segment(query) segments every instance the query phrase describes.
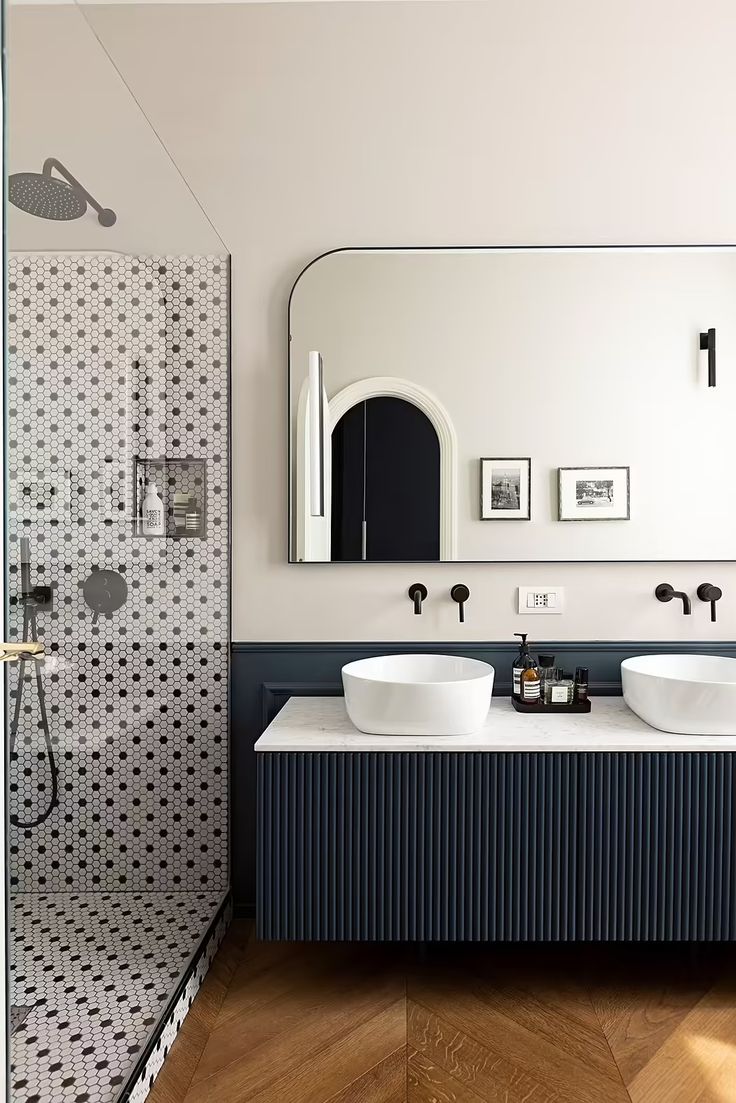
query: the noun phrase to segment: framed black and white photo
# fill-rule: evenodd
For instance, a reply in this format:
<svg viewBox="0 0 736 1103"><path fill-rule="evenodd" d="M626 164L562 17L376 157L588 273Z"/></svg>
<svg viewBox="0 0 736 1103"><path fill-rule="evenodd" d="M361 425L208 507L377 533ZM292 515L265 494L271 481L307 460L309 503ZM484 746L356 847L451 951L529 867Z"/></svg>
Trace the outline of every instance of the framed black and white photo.
<svg viewBox="0 0 736 1103"><path fill-rule="evenodd" d="M531 458L481 458L481 520L531 520Z"/></svg>
<svg viewBox="0 0 736 1103"><path fill-rule="evenodd" d="M630 468L622 466L593 468L583 467L562 467L558 469L559 505L559 521L630 520Z"/></svg>

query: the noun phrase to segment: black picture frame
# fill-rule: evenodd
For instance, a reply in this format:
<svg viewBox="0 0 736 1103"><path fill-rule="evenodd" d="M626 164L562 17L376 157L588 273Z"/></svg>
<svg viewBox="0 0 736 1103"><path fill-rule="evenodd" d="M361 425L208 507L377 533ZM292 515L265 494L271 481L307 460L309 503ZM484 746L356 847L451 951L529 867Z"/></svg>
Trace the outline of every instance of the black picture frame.
<svg viewBox="0 0 736 1103"><path fill-rule="evenodd" d="M597 465L595 466L567 466L558 468L558 518L559 522L620 521L629 521L631 517L631 484L630 465ZM575 516L563 516L562 498L563 482L563 472L585 472L587 471L609 471L626 471L626 514L612 517L591 515Z"/></svg>
<svg viewBox="0 0 736 1103"><path fill-rule="evenodd" d="M484 521L531 521L531 473L532 461L531 457L481 457L479 462L480 466L480 519ZM516 513L512 515L503 515L508 512L502 509L492 513L493 507L486 502L484 492L484 464L499 465L503 464L512 465L516 464L521 465L526 464L526 514ZM488 506L489 512L485 514Z"/></svg>

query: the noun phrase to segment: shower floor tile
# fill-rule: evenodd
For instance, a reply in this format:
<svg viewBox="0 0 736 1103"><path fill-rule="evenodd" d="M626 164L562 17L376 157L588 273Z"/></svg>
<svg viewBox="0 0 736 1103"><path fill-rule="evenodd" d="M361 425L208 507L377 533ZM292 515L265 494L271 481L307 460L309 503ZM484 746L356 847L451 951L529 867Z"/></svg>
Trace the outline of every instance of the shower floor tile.
<svg viewBox="0 0 736 1103"><path fill-rule="evenodd" d="M86 893L16 894L11 901L11 1003L28 1012L11 1038L11 1097L15 1103L114 1103L193 955L198 949L222 901L211 893Z"/></svg>

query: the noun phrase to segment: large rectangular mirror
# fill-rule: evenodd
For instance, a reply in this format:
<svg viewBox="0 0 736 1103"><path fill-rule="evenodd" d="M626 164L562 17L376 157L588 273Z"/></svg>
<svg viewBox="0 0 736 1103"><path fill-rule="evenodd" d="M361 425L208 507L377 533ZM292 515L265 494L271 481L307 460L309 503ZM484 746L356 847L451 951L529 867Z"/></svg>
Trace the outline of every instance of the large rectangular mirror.
<svg viewBox="0 0 736 1103"><path fill-rule="evenodd" d="M304 270L292 290L289 314L290 559L296 562L365 561L600 561L733 560L736 556L733 425L736 412L736 248L729 247L359 250L339 250L319 258Z"/></svg>

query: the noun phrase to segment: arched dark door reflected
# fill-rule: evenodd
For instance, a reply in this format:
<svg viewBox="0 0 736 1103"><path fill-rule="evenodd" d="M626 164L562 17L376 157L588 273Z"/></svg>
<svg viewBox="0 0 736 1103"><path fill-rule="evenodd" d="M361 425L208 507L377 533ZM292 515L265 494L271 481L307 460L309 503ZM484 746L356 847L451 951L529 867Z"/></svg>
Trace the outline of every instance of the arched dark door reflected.
<svg viewBox="0 0 736 1103"><path fill-rule="evenodd" d="M440 560L440 448L436 431L427 416L414 405L402 399L390 397L369 398L352 408L339 420L332 433L332 474L331 559L335 561L403 561Z"/></svg>

